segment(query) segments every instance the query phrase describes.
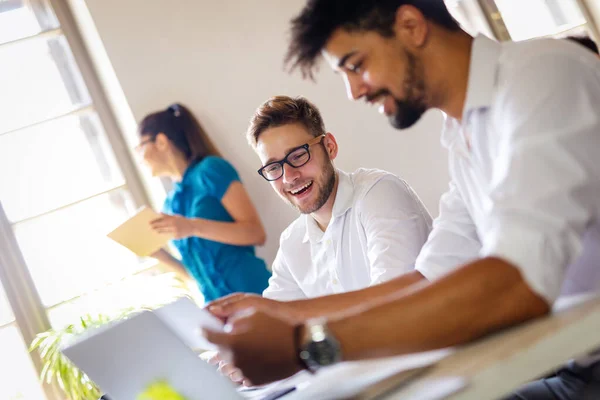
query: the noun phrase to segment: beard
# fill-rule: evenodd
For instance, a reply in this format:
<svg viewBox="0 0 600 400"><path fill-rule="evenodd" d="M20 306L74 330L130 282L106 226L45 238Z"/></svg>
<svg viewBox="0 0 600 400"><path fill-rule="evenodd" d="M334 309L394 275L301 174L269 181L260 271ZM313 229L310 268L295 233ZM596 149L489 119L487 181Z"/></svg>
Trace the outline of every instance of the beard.
<svg viewBox="0 0 600 400"><path fill-rule="evenodd" d="M388 117L390 124L396 129L403 130L411 127L419 121L427 109L424 107L416 106L408 102L404 102L394 98L396 106L396 112L392 115Z"/></svg>
<svg viewBox="0 0 600 400"><path fill-rule="evenodd" d="M382 95L389 95L395 100L395 114L388 116L389 123L396 129L408 129L421 119L422 115L428 110L424 100L425 94L425 83L423 77L423 72L419 62L415 56L406 51L407 65L405 72L405 78L403 82L403 87L407 97L403 100L396 98L388 89L381 89L374 94L369 96L368 99L375 99Z"/></svg>
<svg viewBox="0 0 600 400"><path fill-rule="evenodd" d="M304 206L300 206L287 199L286 200L291 206L302 214L310 214L317 211L322 207L323 207L330 197L335 186L336 178L335 170L331 161L327 160L323 173L319 182L315 181L313 183L317 192L317 197L313 203Z"/></svg>

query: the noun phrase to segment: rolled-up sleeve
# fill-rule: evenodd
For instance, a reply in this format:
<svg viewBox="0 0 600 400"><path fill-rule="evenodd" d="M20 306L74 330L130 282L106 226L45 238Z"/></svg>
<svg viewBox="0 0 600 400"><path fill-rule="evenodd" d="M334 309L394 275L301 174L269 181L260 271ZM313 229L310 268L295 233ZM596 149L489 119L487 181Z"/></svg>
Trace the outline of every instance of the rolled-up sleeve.
<svg viewBox="0 0 600 400"><path fill-rule="evenodd" d="M519 75L510 77L510 84L499 94L496 113L501 131L497 132L498 144L489 191L491 201L482 234L483 247L480 255L484 257L493 256L504 259L517 267L532 290L552 304L559 294L567 267L580 252L583 234L588 226L597 219L600 197L600 164L597 159L600 148L600 90L599 75L591 66L572 58L543 55L530 60L519 68Z"/></svg>
<svg viewBox="0 0 600 400"><path fill-rule="evenodd" d="M416 269L426 278L431 281L437 279L479 256L481 245L476 228L462 197L454 183L450 181L450 189L441 196L439 215L433 222L433 229L416 262Z"/></svg>

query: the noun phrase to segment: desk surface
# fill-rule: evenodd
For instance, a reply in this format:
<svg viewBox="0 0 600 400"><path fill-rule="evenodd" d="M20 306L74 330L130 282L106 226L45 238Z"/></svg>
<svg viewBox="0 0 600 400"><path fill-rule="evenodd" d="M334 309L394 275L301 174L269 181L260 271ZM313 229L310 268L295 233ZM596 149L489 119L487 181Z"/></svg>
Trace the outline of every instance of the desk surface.
<svg viewBox="0 0 600 400"><path fill-rule="evenodd" d="M509 393L523 384L547 373L564 364L568 360L585 354L600 347L600 297L589 297L570 298L558 303L555 312L544 318L496 334L460 348L454 353L441 361L419 379L388 394L384 399L393 400L415 399L422 390L433 385L441 379L452 377L461 377L467 381L467 386L461 391L447 398L453 400L482 400L499 398Z"/></svg>

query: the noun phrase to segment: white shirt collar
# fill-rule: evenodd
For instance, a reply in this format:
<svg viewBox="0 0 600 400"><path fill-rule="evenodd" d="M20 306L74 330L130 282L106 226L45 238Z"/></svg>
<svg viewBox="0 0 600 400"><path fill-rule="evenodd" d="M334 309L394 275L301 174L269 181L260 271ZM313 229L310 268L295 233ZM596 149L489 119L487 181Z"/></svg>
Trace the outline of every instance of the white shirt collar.
<svg viewBox="0 0 600 400"><path fill-rule="evenodd" d="M479 35L473 40L465 105L463 109L462 122L466 121L470 112L480 108L489 108L492 104L493 98L497 83L497 77L502 46L501 44L483 35ZM441 139L442 145L447 148L451 148L456 138L456 134L457 128L461 125L459 121L444 114L445 118L445 123Z"/></svg>
<svg viewBox="0 0 600 400"><path fill-rule="evenodd" d="M313 242L308 233L307 220L314 221L310 216L301 215L281 234L279 250L272 266L273 275L269 281L269 286L263 293L264 297L284 301L304 299L357 290L386 281L413 270L417 254L427 239L431 226L431 219L424 206L410 187L396 176L385 171L370 169L360 169L350 174L338 172L340 178L333 213L338 219L333 219L324 233L314 224L319 241Z"/></svg>
<svg viewBox="0 0 600 400"><path fill-rule="evenodd" d="M502 47L500 43L494 41L483 35L479 35L473 40L466 99L463 111L463 122L471 110L490 107L492 103L494 93L497 83L498 63L501 53Z"/></svg>
<svg viewBox="0 0 600 400"><path fill-rule="evenodd" d="M354 187L351 178L346 172L336 169L336 171L339 181L336 195L333 206L331 222L336 218L345 214L352 207L354 195ZM308 214L304 215L305 220L306 230L303 240L303 244L310 240L312 242L317 242L321 240L324 233L318 226L315 220Z"/></svg>

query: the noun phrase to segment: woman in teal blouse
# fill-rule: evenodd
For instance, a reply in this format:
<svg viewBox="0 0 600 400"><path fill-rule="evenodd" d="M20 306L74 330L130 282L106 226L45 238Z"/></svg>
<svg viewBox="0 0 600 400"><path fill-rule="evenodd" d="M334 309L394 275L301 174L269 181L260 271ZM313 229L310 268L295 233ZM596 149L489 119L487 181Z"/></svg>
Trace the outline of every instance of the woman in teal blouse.
<svg viewBox="0 0 600 400"><path fill-rule="evenodd" d="M152 222L152 228L161 233L167 233L174 237L173 243L181 255L181 262L172 257L167 251L161 250L153 255L163 263L180 271L184 270L195 279L207 302L235 292L261 293L267 286L270 275L263 260L257 257L253 246L264 244L266 235L260 219L236 171L230 163L221 158L198 122L187 108L176 103L165 110L148 115L141 121L139 129L141 140L137 148L144 162L150 169L153 176L170 177L173 181L173 188L166 198L161 218Z"/></svg>

